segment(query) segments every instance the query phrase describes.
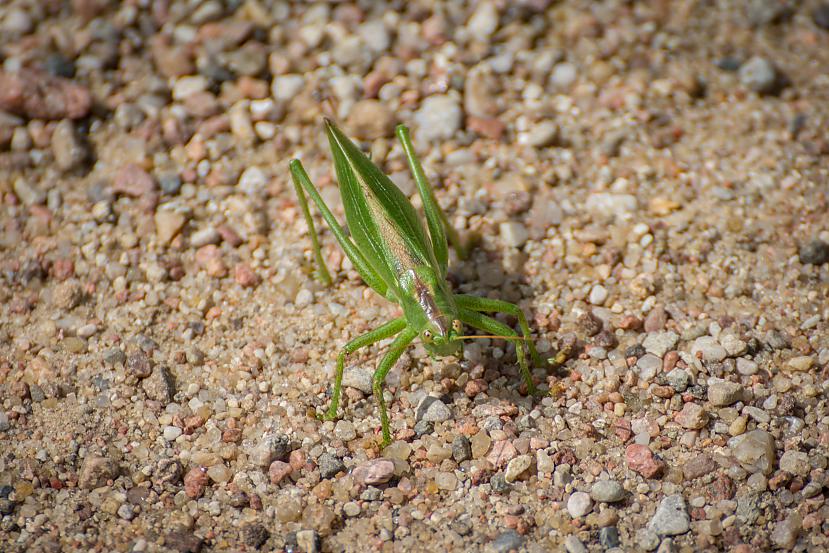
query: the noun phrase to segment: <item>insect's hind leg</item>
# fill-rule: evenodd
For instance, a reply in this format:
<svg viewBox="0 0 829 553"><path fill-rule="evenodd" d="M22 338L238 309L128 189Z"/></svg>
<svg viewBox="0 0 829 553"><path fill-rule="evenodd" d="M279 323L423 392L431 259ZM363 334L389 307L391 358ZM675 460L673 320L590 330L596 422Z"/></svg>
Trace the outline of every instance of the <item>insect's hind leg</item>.
<svg viewBox="0 0 829 553"><path fill-rule="evenodd" d="M391 345L389 350L381 361L373 375L372 380L373 393L378 404L380 412L382 435L383 437L381 447L384 447L391 442L391 437L389 421L382 386L387 374L410 344L417 335L417 332L410 328L406 328L395 339Z"/></svg>
<svg viewBox="0 0 829 553"><path fill-rule="evenodd" d="M430 184L415 153L409 134L408 128L400 124L395 131L403 149L411 172L414 178L421 198L434 251L441 267L445 273L448 262L447 240L455 250L459 258L464 259L468 256L468 244L464 244L456 230L450 225L447 217L437 202Z"/></svg>
<svg viewBox="0 0 829 553"><path fill-rule="evenodd" d="M517 305L501 300L480 297L476 296L461 294L457 294L453 296L459 307L471 310L477 312L502 312L517 318L523 335L525 339L532 359L535 366L540 367L545 365L536 349L534 342L531 338L529 325L523 312Z"/></svg>
<svg viewBox="0 0 829 553"><path fill-rule="evenodd" d="M466 308L460 307L458 313L458 317L463 323L482 331L496 335L508 337L518 337L518 334L511 328L505 324L490 317ZM515 347L516 355L522 375L530 395L538 395L538 390L532 379L528 364L525 356L522 344L516 342Z"/></svg>
<svg viewBox="0 0 829 553"><path fill-rule="evenodd" d="M298 198L299 204L304 215L312 242L312 246L317 267L317 276L326 286L330 286L333 282L322 255L319 239L306 197L299 180L295 173L295 169L292 165L291 169L293 184Z"/></svg>
<svg viewBox="0 0 829 553"><path fill-rule="evenodd" d="M340 401L345 359L346 355L353 353L358 350L395 335L406 327L406 323L405 318L402 317L392 320L371 331L368 332L348 342L338 356L334 388L331 403L328 410L319 418L323 420L334 420L337 416L338 406Z"/></svg>

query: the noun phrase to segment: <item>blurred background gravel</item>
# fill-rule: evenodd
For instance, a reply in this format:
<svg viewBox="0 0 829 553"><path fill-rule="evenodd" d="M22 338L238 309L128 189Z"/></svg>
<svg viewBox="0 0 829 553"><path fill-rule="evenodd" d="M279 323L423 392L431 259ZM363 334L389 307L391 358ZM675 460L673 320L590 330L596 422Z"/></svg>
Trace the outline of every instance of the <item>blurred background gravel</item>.
<svg viewBox="0 0 829 553"><path fill-rule="evenodd" d="M0 551L551 551L820 551L829 541L829 404L829 3L809 0L687 1L282 2L265 0L5 0L0 12ZM387 385L395 442L381 452L370 378L379 348L350 359L341 421L320 423L311 416L328 403L336 353L348 340L390 318L397 308L368 290L325 230L322 243L338 282L329 290L313 282L309 239L288 177L288 160L299 156L337 214L342 214L321 125L323 115L336 118L417 205L415 188L392 130L400 122L411 127L422 161L455 227L480 239L471 259L451 266L454 289L517 302L532 320L542 352L572 351L563 367L534 371L551 395L533 400L523 395L511 344L485 340L467 344L462 359L433 360L417 345L394 367Z"/></svg>

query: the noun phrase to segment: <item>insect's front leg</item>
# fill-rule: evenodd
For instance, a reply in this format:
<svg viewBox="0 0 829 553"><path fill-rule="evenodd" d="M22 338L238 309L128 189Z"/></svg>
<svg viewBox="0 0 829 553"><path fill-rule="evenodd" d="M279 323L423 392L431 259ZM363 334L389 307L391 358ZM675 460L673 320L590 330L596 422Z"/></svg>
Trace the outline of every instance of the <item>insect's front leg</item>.
<svg viewBox="0 0 829 553"><path fill-rule="evenodd" d="M311 181L299 160L294 159L290 163L291 176L312 237L314 252L317 262L320 266L320 275L323 279L326 274L330 282L330 276L322 258L319 243L303 190L309 195L318 208L340 246L364 281L381 296L385 296L389 288L381 277L370 265L365 256L346 233L322 198L319 192Z"/></svg>
<svg viewBox="0 0 829 553"><path fill-rule="evenodd" d="M537 351L530 334L530 329L526 318L522 310L514 304L501 300L480 297L471 295L461 294L455 294L454 298L458 306L462 308L477 312L502 312L517 318L523 335L525 339L533 362L536 367L545 366ZM518 349L517 343L515 348Z"/></svg>
<svg viewBox="0 0 829 553"><path fill-rule="evenodd" d="M474 311L464 308L460 308L458 312L459 319L465 324L477 329L491 334L510 337L518 337L518 334L511 328L505 324L490 317ZM525 355L521 344L516 344L515 350L520 369L528 389L528 393L536 396L539 392L533 381Z"/></svg>
<svg viewBox="0 0 829 553"><path fill-rule="evenodd" d="M292 167L293 178L292 178L296 194L307 225L312 242L312 247L317 267L317 275L324 285L330 286L333 282L322 255L318 233L311 215L307 200L298 176L297 170Z"/></svg>
<svg viewBox="0 0 829 553"><path fill-rule="evenodd" d="M361 348L366 347L384 339L389 338L397 334L406 327L406 322L405 318L401 317L392 320L371 331L360 336L348 342L338 356L334 387L331 404L325 414L319 417L322 420L333 420L337 417L337 413L340 399L345 360L346 355L353 353Z"/></svg>
<svg viewBox="0 0 829 553"><path fill-rule="evenodd" d="M383 439L382 438L381 448L391 443L391 437L389 421L382 386L387 374L418 334L416 331L410 328L405 328L395 339L391 345L389 350L382 359L372 378L373 389L373 393L380 409L381 426Z"/></svg>

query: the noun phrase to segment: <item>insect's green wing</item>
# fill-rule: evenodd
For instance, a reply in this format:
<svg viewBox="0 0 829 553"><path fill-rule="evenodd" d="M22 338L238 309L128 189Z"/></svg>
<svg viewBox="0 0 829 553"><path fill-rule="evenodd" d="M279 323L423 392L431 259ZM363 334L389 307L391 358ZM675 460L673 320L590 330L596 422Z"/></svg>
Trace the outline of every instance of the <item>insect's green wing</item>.
<svg viewBox="0 0 829 553"><path fill-rule="evenodd" d="M422 224L409 200L379 168L370 160L331 122L326 119L326 127L332 151L346 217L351 234L358 247L378 274L400 295L399 276L407 270L422 266L437 267L435 256Z"/></svg>

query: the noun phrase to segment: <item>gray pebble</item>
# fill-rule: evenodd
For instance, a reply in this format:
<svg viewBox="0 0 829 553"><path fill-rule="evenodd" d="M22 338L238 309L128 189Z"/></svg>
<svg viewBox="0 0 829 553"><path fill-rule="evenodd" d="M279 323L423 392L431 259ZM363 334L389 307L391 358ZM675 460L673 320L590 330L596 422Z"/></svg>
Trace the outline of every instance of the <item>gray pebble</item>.
<svg viewBox="0 0 829 553"><path fill-rule="evenodd" d="M659 536L651 530L646 528L642 528L637 531L636 538L637 545L643 550L648 551L652 551L658 548L660 541Z"/></svg>
<svg viewBox="0 0 829 553"><path fill-rule="evenodd" d="M666 381L676 392L681 393L685 391L688 387L690 382L690 376L687 371L677 368L673 368L666 376Z"/></svg>
<svg viewBox="0 0 829 553"><path fill-rule="evenodd" d="M496 537L489 545L489 549L495 553L507 553L512 550L519 550L522 546L524 540L522 536L513 530L507 530Z"/></svg>
<svg viewBox="0 0 829 553"><path fill-rule="evenodd" d="M417 437L434 433L434 427L433 423L425 420L419 420L415 425L413 429Z"/></svg>
<svg viewBox="0 0 829 553"><path fill-rule="evenodd" d="M569 553L588 553L588 549L581 541L576 535L570 534L564 541L565 550Z"/></svg>
<svg viewBox="0 0 829 553"><path fill-rule="evenodd" d="M688 514L686 504L683 496L679 494L667 496L661 501L655 513L648 526L648 528L658 535L663 536L671 536L684 534L690 530L690 518Z"/></svg>
<svg viewBox="0 0 829 553"><path fill-rule="evenodd" d="M128 521L134 518L135 514L131 505L126 504L122 504L117 511L118 516L123 519Z"/></svg>
<svg viewBox="0 0 829 553"><path fill-rule="evenodd" d="M799 250L799 258L802 264L820 265L829 262L829 243L823 241L818 239L815 239L801 246Z"/></svg>
<svg viewBox="0 0 829 553"><path fill-rule="evenodd" d="M126 356L124 352L118 347L114 347L107 350L103 355L103 359L106 364L109 365L123 364L126 360Z"/></svg>
<svg viewBox="0 0 829 553"><path fill-rule="evenodd" d="M452 442L452 455L454 460L459 463L471 459L472 455L471 443L468 437L459 434Z"/></svg>
<svg viewBox="0 0 829 553"><path fill-rule="evenodd" d="M352 367L344 370L343 380L342 384L345 386L357 389L366 394L372 394L372 381L373 373L370 369L359 367Z"/></svg>
<svg viewBox="0 0 829 553"><path fill-rule="evenodd" d="M30 395L32 401L36 403L42 402L46 398L43 389L39 385L35 384L31 384L29 387L29 391Z"/></svg>
<svg viewBox="0 0 829 553"><path fill-rule="evenodd" d="M452 419L452 412L441 400L432 396L425 396L418 405L416 411L416 420L430 422L434 423L446 421Z"/></svg>
<svg viewBox="0 0 829 553"><path fill-rule="evenodd" d="M175 195L180 191L182 183L180 176L175 173L161 173L157 178L160 187L163 193L167 195Z"/></svg>
<svg viewBox="0 0 829 553"><path fill-rule="evenodd" d="M593 484L590 494L593 500L600 502L611 503L619 501L623 499L625 494L625 490L620 482L613 480L599 480Z"/></svg>
<svg viewBox="0 0 829 553"><path fill-rule="evenodd" d="M599 539L602 546L607 549L618 547L620 544L620 540L618 528L614 526L600 528Z"/></svg>
<svg viewBox="0 0 829 553"><path fill-rule="evenodd" d="M758 56L754 56L740 67L738 73L739 79L742 84L751 90L760 94L772 94L776 92L779 87L779 76L774 66L766 59Z"/></svg>
<svg viewBox="0 0 829 553"><path fill-rule="evenodd" d="M500 494L508 493L512 486L506 482L505 475L503 472L499 472L491 477L490 481L490 485L493 493Z"/></svg>
<svg viewBox="0 0 829 553"><path fill-rule="evenodd" d="M0 410L0 432L4 432L9 430L10 426L9 420L7 415L4 410Z"/></svg>
<svg viewBox="0 0 829 553"><path fill-rule="evenodd" d="M327 479L331 478L340 472L345 470L345 466L341 459L330 453L323 453L319 458L317 462L320 472L320 477L323 479Z"/></svg>

